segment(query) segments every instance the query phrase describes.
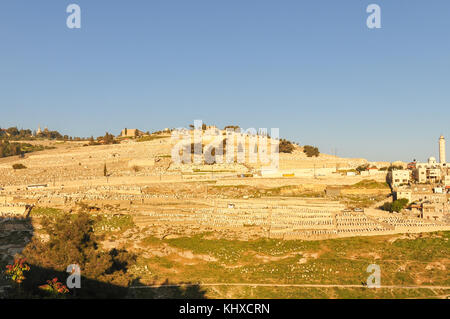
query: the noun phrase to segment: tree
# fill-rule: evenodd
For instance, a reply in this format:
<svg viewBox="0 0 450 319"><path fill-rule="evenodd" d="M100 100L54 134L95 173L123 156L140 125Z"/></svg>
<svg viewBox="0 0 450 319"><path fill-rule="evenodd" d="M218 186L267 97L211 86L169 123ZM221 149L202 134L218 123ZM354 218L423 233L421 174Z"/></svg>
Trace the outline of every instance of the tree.
<svg viewBox="0 0 450 319"><path fill-rule="evenodd" d="M6 131L9 135L14 137L15 136L19 135L19 129L18 131L17 127L11 127L6 130Z"/></svg>
<svg viewBox="0 0 450 319"><path fill-rule="evenodd" d="M307 145L305 145L303 149L303 151L307 156L308 157L318 157L320 153L318 148L313 146Z"/></svg>
<svg viewBox="0 0 450 319"><path fill-rule="evenodd" d="M399 165L391 165L388 169L388 171L398 170L402 170L403 168L403 166Z"/></svg>
<svg viewBox="0 0 450 319"><path fill-rule="evenodd" d="M381 209L391 212L396 212L398 213L405 208L408 204L409 203L407 199L405 199L401 198L401 199L396 200L391 203L387 202L382 205Z"/></svg>
<svg viewBox="0 0 450 319"><path fill-rule="evenodd" d="M279 152L284 153L292 153L295 148L293 144L289 141L285 139L280 139L279 144Z"/></svg>
<svg viewBox="0 0 450 319"><path fill-rule="evenodd" d="M18 164L13 164L12 168L15 170L20 169L26 169L26 165L25 167L24 165L20 163Z"/></svg>
<svg viewBox="0 0 450 319"><path fill-rule="evenodd" d="M53 139L57 139L61 140L65 138L58 132L56 131L50 131L47 129L42 132L38 134L36 132L29 129L20 129L20 130L16 127L11 127L7 129L0 129L0 137L11 140L35 139L35 137Z"/></svg>
<svg viewBox="0 0 450 319"><path fill-rule="evenodd" d="M382 210L392 212L392 203L389 202L385 202L381 207Z"/></svg>
<svg viewBox="0 0 450 319"><path fill-rule="evenodd" d="M215 145L211 145L206 148L204 148L205 152L205 154L210 154L211 156L212 157L208 159L205 155L205 163L208 164L215 164L216 162L216 157L215 159L216 153L218 156L220 152L221 155L225 155L226 153L226 145L227 139L223 139L219 144ZM219 149L221 149L220 151L219 153Z"/></svg>
<svg viewBox="0 0 450 319"><path fill-rule="evenodd" d="M107 144L115 144L115 140L113 135L108 133L109 132L106 132L104 137L103 138L104 143Z"/></svg>
<svg viewBox="0 0 450 319"><path fill-rule="evenodd" d="M96 280L91 282L85 280L83 288L78 292L86 296L100 296L104 294L115 293L111 291L99 291L99 283L110 283L116 286L127 287L133 278L127 271L129 266L135 263L137 257L124 250L114 250L107 251L101 250L98 236L94 232L93 228L95 221L86 212L72 215L66 212L52 219L47 217L42 220L42 230L48 234L48 240L44 241L36 235L22 253L31 265L52 271L65 272L69 264L78 264L82 270L82 276ZM42 274L36 274L34 281L42 285Z"/></svg>
<svg viewBox="0 0 450 319"><path fill-rule="evenodd" d="M369 166L369 164L363 164L359 166L356 168L357 171L360 172L368 170Z"/></svg>
<svg viewBox="0 0 450 319"><path fill-rule="evenodd" d="M392 211L397 212L397 213L404 209L407 206L409 202L407 199L401 198L402 199L395 200L392 204Z"/></svg>
<svg viewBox="0 0 450 319"><path fill-rule="evenodd" d="M241 128L237 125L228 125L224 127L224 130L231 129L233 132L233 130L235 131L239 131L240 129Z"/></svg>
<svg viewBox="0 0 450 319"><path fill-rule="evenodd" d="M190 150L191 154L195 154L195 148L198 147L202 154L203 152L203 150L205 145L204 145L200 143L191 143Z"/></svg>

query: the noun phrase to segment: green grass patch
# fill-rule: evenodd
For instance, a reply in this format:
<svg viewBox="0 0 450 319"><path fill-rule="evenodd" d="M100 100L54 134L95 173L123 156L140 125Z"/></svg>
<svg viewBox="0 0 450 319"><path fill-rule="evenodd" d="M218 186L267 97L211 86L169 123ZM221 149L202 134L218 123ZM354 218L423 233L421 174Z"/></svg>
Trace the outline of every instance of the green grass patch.
<svg viewBox="0 0 450 319"><path fill-rule="evenodd" d="M134 227L135 225L131 216L129 215L103 215L95 221L94 229L99 232L118 231L122 232L126 230Z"/></svg>
<svg viewBox="0 0 450 319"><path fill-rule="evenodd" d="M142 241L147 245L157 247L163 244L182 250L192 251L196 255L208 255L214 257L217 261L194 260L185 264L178 260L170 263L170 256L158 259L151 272L159 278L167 278L173 282L232 283L360 285L362 289L356 288L310 289L272 288L227 287L232 298L376 298L433 297L434 293L425 289L418 291L409 291L405 289L391 289L373 290L362 287L369 275L366 268L371 264L377 264L381 267L382 285L450 285L448 277L448 256L450 252L449 240L450 232L435 232L402 240L402 235L342 238L317 241L262 239L247 241L220 239L212 239L209 233L163 240L149 236ZM443 263L445 267L425 269L431 263Z"/></svg>
<svg viewBox="0 0 450 319"><path fill-rule="evenodd" d="M35 217L46 217L55 218L60 216L64 214L64 213L62 210L54 208L35 207L35 208L32 209L30 216Z"/></svg>
<svg viewBox="0 0 450 319"><path fill-rule="evenodd" d="M363 180L350 186L350 188L354 188L371 189L389 189L389 185L385 182L378 182L374 180Z"/></svg>

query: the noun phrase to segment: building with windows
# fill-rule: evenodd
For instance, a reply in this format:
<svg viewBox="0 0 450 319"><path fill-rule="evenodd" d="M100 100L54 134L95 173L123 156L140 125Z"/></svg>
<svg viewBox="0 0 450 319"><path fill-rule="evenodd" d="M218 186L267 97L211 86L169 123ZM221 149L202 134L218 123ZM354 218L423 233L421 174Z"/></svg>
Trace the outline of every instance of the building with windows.
<svg viewBox="0 0 450 319"><path fill-rule="evenodd" d="M392 187L398 187L402 185L408 184L410 181L410 170L391 170L388 175L388 179Z"/></svg>
<svg viewBox="0 0 450 319"><path fill-rule="evenodd" d="M413 171L413 175L414 179L417 183L440 183L447 174L447 163L438 163L434 157L430 157L427 163L416 163L416 167Z"/></svg>

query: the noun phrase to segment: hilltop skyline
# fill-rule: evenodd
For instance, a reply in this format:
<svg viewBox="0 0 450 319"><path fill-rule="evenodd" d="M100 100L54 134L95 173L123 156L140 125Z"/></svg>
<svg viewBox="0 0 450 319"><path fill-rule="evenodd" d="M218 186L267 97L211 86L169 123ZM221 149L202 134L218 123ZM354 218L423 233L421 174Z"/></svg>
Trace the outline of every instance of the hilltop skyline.
<svg viewBox="0 0 450 319"><path fill-rule="evenodd" d="M410 161L415 158L423 162L430 156L438 157L438 136L450 136L448 126L450 93L448 87L450 70L448 32L450 26L448 2L375 1L382 8L382 29L371 30L366 27L366 6L374 1L311 2L286 1L282 4L272 1L229 1L220 3L201 0L193 2L135 1L132 6L104 1L76 0L82 10L82 29L70 30L65 26L67 2L53 1L34 3L19 0L0 3L0 38L4 48L0 53L2 64L0 107L2 111L0 128L13 126L36 129L40 125L67 135L87 137L104 135L106 131L117 135L124 127L155 131L170 127L186 127L196 119L219 126L236 125L245 128L280 128L280 137L301 143L318 146L321 152L339 156L365 158L371 161Z"/></svg>
<svg viewBox="0 0 450 319"><path fill-rule="evenodd" d="M443 139L445 144L445 137L441 134L438 141L437 153L428 155L426 158L422 158L414 157L413 159L404 161L405 163L414 161L423 162L427 162L431 158L441 158L446 156L445 145L442 151L441 148L441 143ZM153 131L127 128L121 129L119 133L116 134L115 131L106 131L105 134L112 134L112 136L120 137L126 129L134 131L138 131L144 134L151 134L165 131L168 129L167 133L172 129L181 129L179 128L192 129L189 124L185 126L176 128L170 127L166 127L160 130ZM92 135L90 136L77 136L65 134L61 134L57 131L50 131L46 125L44 130L56 134L60 134L60 138L66 136L70 138L75 138L83 140L87 140L91 138L100 138L104 137L104 133L97 136ZM44 132L39 124L37 129L21 128L17 128L20 130L25 130L31 132L32 135L35 136L41 132ZM345 158L345 156L341 156L337 154L337 150L331 150L331 152L321 152L327 154ZM365 158L371 162L390 162L392 163L400 161L399 159L391 161L376 160L372 160ZM301 144L294 140L290 140L295 144L297 144L300 146L305 146L309 144ZM0 127L0 134L2 129L6 131L9 128ZM283 136L280 136L280 140L287 139ZM213 124L210 126L214 126L220 129L223 129ZM242 128L245 133L245 128ZM356 158L363 158L361 157L353 157ZM224 128L228 126L224 126L223 130ZM1 133L0 138L1 140Z"/></svg>

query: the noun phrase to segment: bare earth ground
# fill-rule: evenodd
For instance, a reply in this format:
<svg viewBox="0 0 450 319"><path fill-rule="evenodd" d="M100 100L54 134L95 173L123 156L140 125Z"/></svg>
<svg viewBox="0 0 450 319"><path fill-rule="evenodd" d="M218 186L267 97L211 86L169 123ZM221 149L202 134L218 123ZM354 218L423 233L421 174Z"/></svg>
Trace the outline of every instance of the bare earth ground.
<svg viewBox="0 0 450 319"><path fill-rule="evenodd" d="M0 205L12 207L28 204L36 205L31 214L38 237L40 218L54 208L76 213L82 205L105 220L95 230L106 235L103 243L104 248L123 247L139 254L139 261L134 272L150 287L133 287L132 296L162 297L152 295L152 285L160 285L168 280L172 283L200 282L211 298L252 298L277 297L281 298L426 297L444 297L449 295L449 225L421 220L410 216L391 215L376 208L389 197L390 189L383 185L384 175L367 177L333 174L323 176L272 178L237 176L243 173L253 173L251 165L225 164L175 167L170 159L171 145L167 137L145 142L131 142L117 145L87 146L77 142L56 143L48 141L55 149L29 154L24 158L0 158ZM307 158L299 149L292 154L281 154L280 169L326 168L339 167L353 168L366 161L362 159L345 159L322 154L317 158ZM0 254L5 261L21 249L24 229L10 230L1 237ZM367 277L366 268L373 262L382 267L382 288L372 291L362 285ZM325 188L329 185L345 186L339 197L325 197ZM356 188L351 185L369 179L378 182L373 188ZM27 169L12 170L13 163L22 163ZM366 207L364 212L343 211L354 207ZM30 184L46 184L44 188L26 189ZM104 177L105 164L108 173ZM15 231L16 239L10 236Z"/></svg>

